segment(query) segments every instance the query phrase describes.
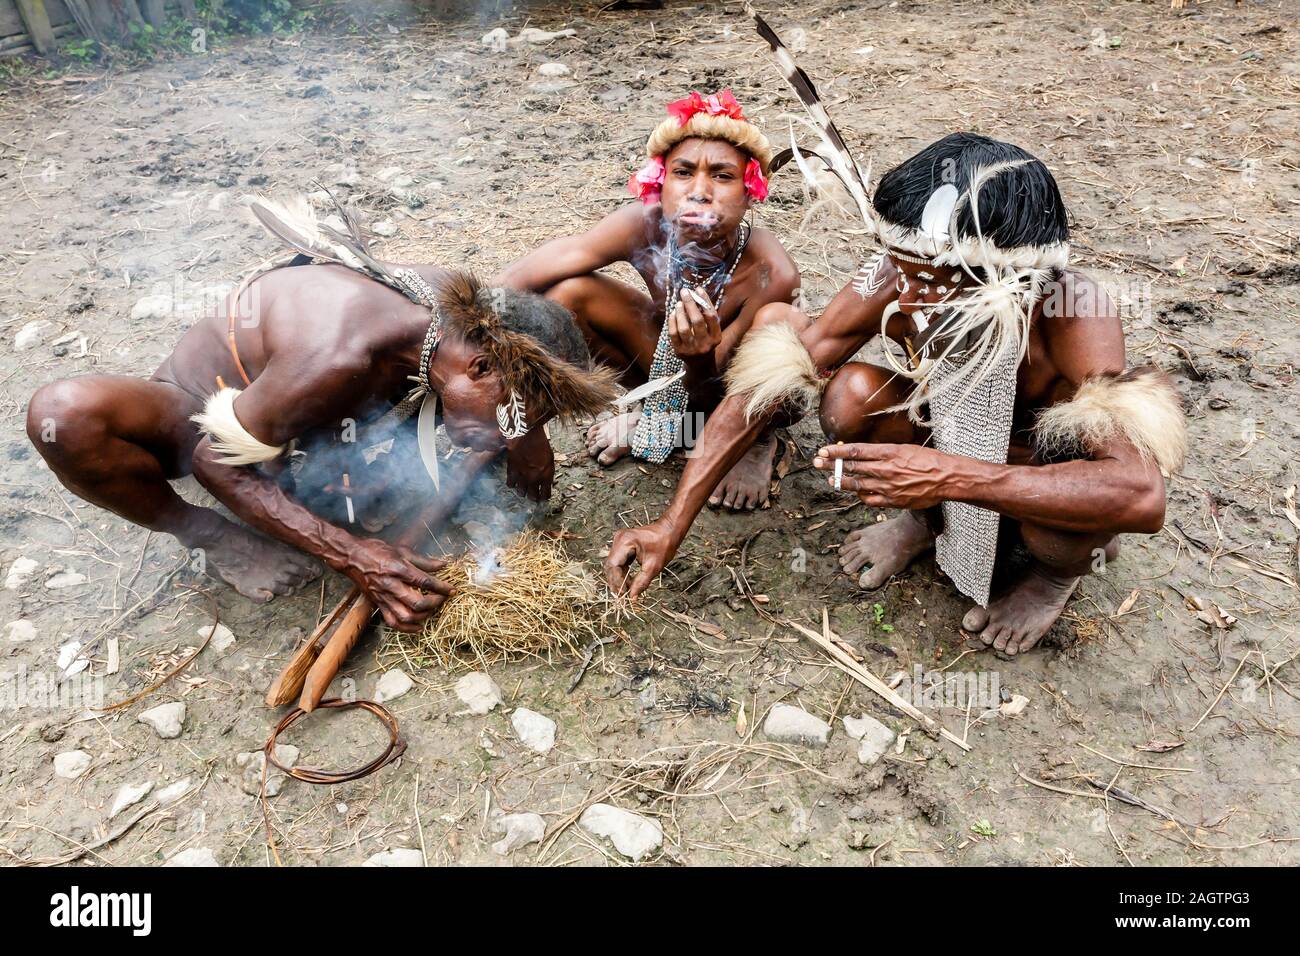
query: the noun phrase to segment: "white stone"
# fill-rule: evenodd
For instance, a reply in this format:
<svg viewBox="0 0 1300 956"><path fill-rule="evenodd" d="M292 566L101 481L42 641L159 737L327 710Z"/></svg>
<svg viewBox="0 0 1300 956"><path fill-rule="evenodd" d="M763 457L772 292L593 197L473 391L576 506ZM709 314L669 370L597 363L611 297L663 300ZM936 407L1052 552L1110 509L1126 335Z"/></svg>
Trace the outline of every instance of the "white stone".
<svg viewBox="0 0 1300 956"><path fill-rule="evenodd" d="M864 715L858 718L844 717L842 721L849 736L860 742L857 756L861 764L869 766L873 765L885 754L896 739L895 731L869 715Z"/></svg>
<svg viewBox="0 0 1300 956"><path fill-rule="evenodd" d="M525 708L516 708L511 715L511 724L520 741L530 749L538 753L547 753L554 747L556 726L554 721L540 714Z"/></svg>
<svg viewBox="0 0 1300 956"><path fill-rule="evenodd" d="M170 294L151 294L143 297L136 302L132 308L130 315L132 320L166 319L171 317L174 311L174 303Z"/></svg>
<svg viewBox="0 0 1300 956"><path fill-rule="evenodd" d="M538 813L519 813L502 816L497 822L497 832L504 834L504 838L492 845L492 851L503 856L520 847L541 841L545 834L545 821Z"/></svg>
<svg viewBox="0 0 1300 956"><path fill-rule="evenodd" d="M48 321L40 320L35 320L25 324L16 334L14 340L14 349L21 352L33 349L43 343L52 326Z"/></svg>
<svg viewBox="0 0 1300 956"><path fill-rule="evenodd" d="M207 848L187 848L171 857L163 866L170 867L219 867L220 865L211 849Z"/></svg>
<svg viewBox="0 0 1300 956"><path fill-rule="evenodd" d="M481 672L474 672L461 677L455 685L455 693L466 706L472 715L485 715L503 703L503 696L497 684L488 674Z"/></svg>
<svg viewBox="0 0 1300 956"><path fill-rule="evenodd" d="M544 76L551 77L559 77L571 75L572 70L566 65L559 62L549 62L541 64L538 68L538 73Z"/></svg>
<svg viewBox="0 0 1300 956"><path fill-rule="evenodd" d="M55 775L64 779L75 779L82 775L90 766L92 757L87 753L80 750L74 750L55 755L53 762Z"/></svg>
<svg viewBox="0 0 1300 956"><path fill-rule="evenodd" d="M4 586L6 590L18 590L39 566L35 560L25 557L19 557L11 565L6 575Z"/></svg>
<svg viewBox="0 0 1300 956"><path fill-rule="evenodd" d="M239 783L242 790L252 796L259 796L262 788L262 771L266 763L264 751L242 752L236 756L236 764L244 769ZM268 768L266 779L266 797L276 797L281 791L287 776L277 767L273 765ZM286 744L277 744L275 748L275 759L283 766L291 768L296 764L301 750L295 746Z"/></svg>
<svg viewBox="0 0 1300 956"><path fill-rule="evenodd" d="M575 36L576 30L568 28L553 32L531 27L523 27L515 37L514 42L525 42L534 44L548 42L554 39Z"/></svg>
<svg viewBox="0 0 1300 956"><path fill-rule="evenodd" d="M8 640L16 643L27 642L35 639L38 635L35 625L31 621L23 619L11 622L6 625Z"/></svg>
<svg viewBox="0 0 1300 956"><path fill-rule="evenodd" d="M371 228L374 233L381 237L391 237L397 234L398 230L397 225L390 219L383 219L374 223Z"/></svg>
<svg viewBox="0 0 1300 956"><path fill-rule="evenodd" d="M192 783L192 778L186 777L167 786L157 792L156 796L161 806L167 806L175 802L187 793Z"/></svg>
<svg viewBox="0 0 1300 956"><path fill-rule="evenodd" d="M374 701L381 703L399 698L411 690L414 685L414 681L399 668L395 668L384 673L377 683L374 695Z"/></svg>
<svg viewBox="0 0 1300 956"><path fill-rule="evenodd" d="M373 854L362 865L366 867L421 867L425 865L421 851L411 848L397 848Z"/></svg>
<svg viewBox="0 0 1300 956"><path fill-rule="evenodd" d="M1001 715L1005 717L1017 717L1021 715L1027 707L1030 702L1030 698L1018 694L1014 694L1011 700L1003 703L999 706L998 710Z"/></svg>
<svg viewBox="0 0 1300 956"><path fill-rule="evenodd" d="M152 789L154 785L153 781L147 781L139 784L131 784L123 785L118 791L113 801L108 815L110 819L114 817L123 810L141 801Z"/></svg>
<svg viewBox="0 0 1300 956"><path fill-rule="evenodd" d="M786 704L776 704L770 710L764 723L764 735L770 739L779 742L817 747L824 747L828 743L831 727L825 721L795 706Z"/></svg>
<svg viewBox="0 0 1300 956"><path fill-rule="evenodd" d="M214 627L210 624L202 625L195 631L201 642L207 638L210 631L212 635L208 645L213 651L224 652L237 641L234 634L226 625L219 623Z"/></svg>
<svg viewBox="0 0 1300 956"><path fill-rule="evenodd" d="M171 702L154 707L140 714L136 720L153 728L159 737L163 739L175 739L181 735L186 714L186 705L182 702Z"/></svg>
<svg viewBox="0 0 1300 956"><path fill-rule="evenodd" d="M74 641L61 646L57 654L56 665L62 672L62 677L66 678L79 673L87 668L90 662L88 658L79 656L82 646L80 642Z"/></svg>
<svg viewBox="0 0 1300 956"><path fill-rule="evenodd" d="M638 862L659 847L663 841L662 827L657 821L612 805L597 803L583 811L578 824L592 834L610 839L616 850L633 861Z"/></svg>
<svg viewBox="0 0 1300 956"><path fill-rule="evenodd" d="M481 41L482 45L489 47L496 51L503 51L506 47L509 41L509 35L506 29L498 27L482 36Z"/></svg>
<svg viewBox="0 0 1300 956"><path fill-rule="evenodd" d="M79 586L87 582L87 577L81 573L69 570L57 572L45 580L45 588L53 590L59 590Z"/></svg>

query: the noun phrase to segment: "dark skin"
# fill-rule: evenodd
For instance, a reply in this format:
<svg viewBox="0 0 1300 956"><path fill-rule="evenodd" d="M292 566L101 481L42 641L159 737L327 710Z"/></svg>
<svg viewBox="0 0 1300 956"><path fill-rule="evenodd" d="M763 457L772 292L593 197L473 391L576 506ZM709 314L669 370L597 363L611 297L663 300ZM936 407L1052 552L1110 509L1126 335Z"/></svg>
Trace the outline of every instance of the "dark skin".
<svg viewBox="0 0 1300 956"><path fill-rule="evenodd" d="M289 592L320 574L319 561L348 576L370 597L390 627L414 631L453 591L433 574L445 563L330 524L283 490L265 469L220 464L207 439L190 420L221 380L237 388L242 382L227 345L226 308L193 325L149 381L122 376L85 376L50 383L35 394L28 406L28 435L62 483L77 495L144 527L173 535L189 549L202 549L207 569L246 596L262 602ZM401 294L339 265L316 265L275 270L257 279L242 298L236 345L251 382L233 403L238 420L256 439L276 446L323 431L337 435L345 417L362 424L405 395L417 368L430 313ZM446 336L429 367L430 380L439 394L441 418L454 442L489 457L506 449L494 416L505 389L479 349L454 336ZM181 499L169 482L191 473L214 497L259 534ZM446 274L435 266L414 266L433 285Z"/></svg>
<svg viewBox="0 0 1300 956"><path fill-rule="evenodd" d="M1002 652L1015 654L1032 648L1057 618L1080 577L1117 555L1119 533L1156 533L1164 522L1165 484L1158 470L1123 441L1099 450L1093 458L1046 465L1037 461L1023 440L1039 409L1070 398L1086 377L1124 370L1124 341L1118 314L1104 293L1086 277L1069 271L1046 292L1032 319L1028 355L1019 368L1012 443L1007 464L988 464L921 446L928 436L901 413L884 411L907 395L909 384L886 369L847 360L880 330L881 317L891 300L900 303L884 333L900 344L912 330L912 313L940 299L936 269L888 257L884 286L866 300L848 285L815 323L790 307L769 307L758 316L757 324L792 323L818 367L838 369L822 396L819 416L830 440L813 461L833 487L834 459L845 458L842 488L872 507L904 509L901 516L851 533L841 553L841 563L850 574L868 566L860 581L864 587L878 587L933 545L933 536L921 515L944 500L964 501L1004 514L1034 558L1024 576L987 608L972 608L962 626ZM743 411L746 395L725 398L710 422L666 512L652 524L617 532L604 566L612 590L640 595L677 552L714 479L753 441L771 418L747 422Z"/></svg>
<svg viewBox="0 0 1300 956"><path fill-rule="evenodd" d="M506 268L495 284L542 293L573 311L596 360L618 369L629 388L646 382L664 318L667 289L664 230L672 229L678 246L704 277L735 251L741 223L752 204L742 181L749 156L724 141L693 138L678 144L665 158L666 174L660 204L629 204L611 214L587 232L550 241ZM772 233L755 227L725 293L720 311L704 292L702 305L684 291L667 318L674 351L682 358L691 412L709 414L723 397L722 373L730 356L764 305L791 302L799 286L798 268ZM715 484L709 503L737 509L760 507L768 498L775 443L769 436L751 446ZM627 453L639 412L635 410L595 424L587 434L588 451L602 464L609 465ZM643 278L649 295L596 271L616 262L629 262Z"/></svg>

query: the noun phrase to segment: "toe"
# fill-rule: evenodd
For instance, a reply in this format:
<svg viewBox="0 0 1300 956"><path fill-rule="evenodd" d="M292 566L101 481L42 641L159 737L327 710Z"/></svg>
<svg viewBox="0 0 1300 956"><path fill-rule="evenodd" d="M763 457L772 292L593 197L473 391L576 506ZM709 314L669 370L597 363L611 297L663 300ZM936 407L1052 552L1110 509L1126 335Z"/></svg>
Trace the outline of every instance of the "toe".
<svg viewBox="0 0 1300 956"><path fill-rule="evenodd" d="M961 627L969 633L974 634L984 630L989 621L989 614L987 608L977 606L970 609L962 619Z"/></svg>
<svg viewBox="0 0 1300 956"><path fill-rule="evenodd" d="M999 651L1005 652L1007 647L1008 642L1011 637L1010 629L999 627L993 641L993 647Z"/></svg>

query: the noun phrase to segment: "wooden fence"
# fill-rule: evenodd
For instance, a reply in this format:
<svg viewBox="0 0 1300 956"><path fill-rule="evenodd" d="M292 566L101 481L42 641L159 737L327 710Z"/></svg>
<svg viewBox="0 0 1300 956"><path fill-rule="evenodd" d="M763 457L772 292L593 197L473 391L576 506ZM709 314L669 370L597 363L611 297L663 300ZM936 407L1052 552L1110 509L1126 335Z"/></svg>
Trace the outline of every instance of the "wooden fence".
<svg viewBox="0 0 1300 956"><path fill-rule="evenodd" d="M161 28L168 15L182 15L193 22L198 22L194 0L0 0L0 57L34 52L43 55L55 53L62 44L79 36L100 40L121 35L132 21Z"/></svg>

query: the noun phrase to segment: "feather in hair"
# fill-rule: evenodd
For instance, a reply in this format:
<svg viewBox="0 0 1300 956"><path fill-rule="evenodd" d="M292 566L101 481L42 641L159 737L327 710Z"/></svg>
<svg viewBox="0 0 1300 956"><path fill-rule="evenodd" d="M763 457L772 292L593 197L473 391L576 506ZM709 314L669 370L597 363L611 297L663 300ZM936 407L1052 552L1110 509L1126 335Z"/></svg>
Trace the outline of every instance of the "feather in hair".
<svg viewBox="0 0 1300 956"><path fill-rule="evenodd" d="M747 1L744 9L753 18L758 33L770 46L772 55L811 118L810 127L817 133L822 149L817 155L846 187L864 222L871 223L871 211L866 181L841 134L827 113L813 83L772 28Z"/></svg>

